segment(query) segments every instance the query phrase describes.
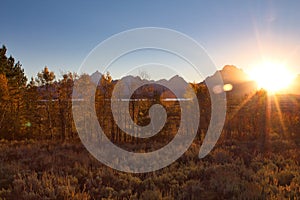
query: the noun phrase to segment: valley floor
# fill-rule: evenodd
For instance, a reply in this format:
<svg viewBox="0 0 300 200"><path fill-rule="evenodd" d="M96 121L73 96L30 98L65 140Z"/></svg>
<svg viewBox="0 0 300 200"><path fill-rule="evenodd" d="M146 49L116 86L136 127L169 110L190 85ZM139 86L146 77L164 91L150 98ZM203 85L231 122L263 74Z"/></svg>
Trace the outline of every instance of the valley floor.
<svg viewBox="0 0 300 200"><path fill-rule="evenodd" d="M80 142L36 141L32 140L16 141L9 141L1 140L0 145L0 199L112 199L297 199L300 195L300 184L299 147L290 145L288 141L273 141L270 145L268 152L260 152L256 141L241 142L230 140L220 142L208 156L200 160L197 156L199 145L194 143L183 156L170 166L154 172L142 174L134 174L119 172L100 163L90 155Z"/></svg>

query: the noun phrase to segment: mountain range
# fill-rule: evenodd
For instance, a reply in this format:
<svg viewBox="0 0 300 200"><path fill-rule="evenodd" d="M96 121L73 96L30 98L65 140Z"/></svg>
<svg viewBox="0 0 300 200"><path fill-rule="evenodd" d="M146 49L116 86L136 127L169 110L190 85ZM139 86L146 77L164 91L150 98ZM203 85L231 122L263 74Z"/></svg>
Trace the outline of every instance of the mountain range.
<svg viewBox="0 0 300 200"><path fill-rule="evenodd" d="M233 65L225 65L222 69L217 71L211 76L207 77L204 81L198 84L203 84L207 81L213 81L217 79L219 72L222 77L224 85L229 85L233 88L226 92L236 96L243 96L252 93L256 91L258 87L256 82L250 79L248 75L241 69ZM180 86L187 82L181 77L177 75L169 79L170 80L162 79L157 81L151 80L142 79L137 76L133 76L129 75L122 78L121 80L129 87L131 83L148 84L156 84L155 89L159 91L163 88L157 85L165 85L175 89L175 93L179 94L179 98L183 97L184 93L184 89ZM289 88L281 92L281 94L295 94L300 95L300 74L295 80L294 80ZM91 81L97 84L100 79L101 79L102 75L100 72L97 71L90 75ZM115 84L118 80L114 80Z"/></svg>
<svg viewBox="0 0 300 200"><path fill-rule="evenodd" d="M235 66L231 65L227 65L222 68L224 69L219 70L213 75L206 78L204 82L207 81L212 81L217 78L217 73L220 73L221 76L225 85L229 85L233 88L231 90L226 92L234 95L241 96L252 93L256 91L258 86L257 86L256 82L251 80L247 74L241 69L240 69Z"/></svg>

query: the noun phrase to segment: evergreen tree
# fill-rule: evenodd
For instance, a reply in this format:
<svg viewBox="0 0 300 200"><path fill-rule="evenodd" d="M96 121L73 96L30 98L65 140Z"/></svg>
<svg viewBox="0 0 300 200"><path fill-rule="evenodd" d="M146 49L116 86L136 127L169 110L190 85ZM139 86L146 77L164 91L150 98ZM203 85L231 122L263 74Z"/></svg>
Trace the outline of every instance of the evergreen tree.
<svg viewBox="0 0 300 200"><path fill-rule="evenodd" d="M6 77L7 83L6 97L5 104L3 98L1 98L2 104L4 103L6 111L5 117L1 124L5 123L6 126L1 126L1 134L7 134L8 137L14 139L16 135L20 136L22 129L23 124L25 120L21 114L24 110L23 103L23 97L25 90L27 79L20 63L20 62L15 63L15 59L12 56L8 57L6 56L7 50L4 45L0 50L0 74L2 74L2 86L5 81L4 76Z"/></svg>
<svg viewBox="0 0 300 200"><path fill-rule="evenodd" d="M50 71L49 70L47 66L41 71L37 75L36 83L37 82L39 86L39 92L42 97L41 102L44 102L44 106L46 111L46 122L47 130L49 130L49 132L51 139L53 139L54 133L54 128L53 124L55 120L53 116L55 112L54 111L54 99L56 95L56 89L54 84L55 76L54 72Z"/></svg>

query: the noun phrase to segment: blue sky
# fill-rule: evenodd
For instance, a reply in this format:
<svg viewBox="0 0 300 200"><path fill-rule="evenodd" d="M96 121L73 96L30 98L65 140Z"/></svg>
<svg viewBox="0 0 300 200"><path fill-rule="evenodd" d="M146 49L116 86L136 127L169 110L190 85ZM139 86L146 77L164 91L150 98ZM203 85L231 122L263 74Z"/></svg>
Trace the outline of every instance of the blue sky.
<svg viewBox="0 0 300 200"><path fill-rule="evenodd" d="M120 1L23 1L5 0L0 3L2 19L0 31L0 44L6 44L10 54L22 63L28 77L35 76L45 65L58 74L62 71L77 71L84 59L92 49L102 41L119 32L134 28L151 26L169 28L185 33L196 40L203 46L219 69L227 64L233 64L246 70L259 63L264 59L275 60L275 62L283 62L299 74L300 70L300 1L180 1L176 0L164 1L140 1L136 0Z"/></svg>

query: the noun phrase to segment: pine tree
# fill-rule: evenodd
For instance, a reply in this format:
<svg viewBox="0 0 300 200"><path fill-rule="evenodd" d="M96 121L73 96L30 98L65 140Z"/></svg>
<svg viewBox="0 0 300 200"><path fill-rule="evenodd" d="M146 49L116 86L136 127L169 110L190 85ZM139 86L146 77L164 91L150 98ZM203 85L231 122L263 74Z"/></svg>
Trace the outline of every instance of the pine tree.
<svg viewBox="0 0 300 200"><path fill-rule="evenodd" d="M20 62L15 63L15 60L11 55L8 59L6 55L7 50L4 45L0 50L0 74L2 74L2 85L5 81L3 77L4 76L6 77L8 94L6 95L5 106L7 110L5 118L2 122L2 126L4 124L6 125L1 127L1 134L7 134L8 138L14 139L17 134L19 137L22 131L22 126L24 122L24 119L21 113L23 110L23 97L25 90L27 79L20 63ZM4 101L1 97L2 105Z"/></svg>
<svg viewBox="0 0 300 200"><path fill-rule="evenodd" d="M36 80L40 87L39 88L43 98L41 101L45 103L46 117L47 121L46 122L47 130L49 130L50 136L52 140L54 136L54 127L53 125L54 119L53 115L54 111L54 98L56 95L56 89L54 84L55 76L54 72L50 71L49 70L47 66L42 71L37 74L37 78Z"/></svg>
<svg viewBox="0 0 300 200"><path fill-rule="evenodd" d="M74 82L77 77L78 76L74 73L69 72L63 75L63 79L59 82L58 94L59 110L59 114L61 129L61 136L62 140L68 139L69 135L69 134L73 132L72 119L72 101L71 103L72 97L72 91Z"/></svg>

